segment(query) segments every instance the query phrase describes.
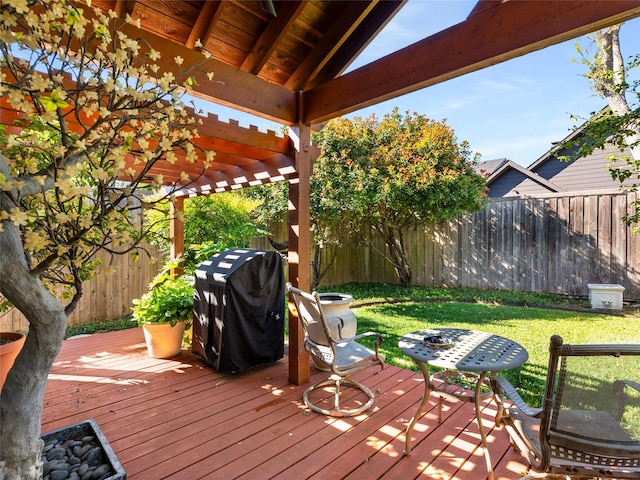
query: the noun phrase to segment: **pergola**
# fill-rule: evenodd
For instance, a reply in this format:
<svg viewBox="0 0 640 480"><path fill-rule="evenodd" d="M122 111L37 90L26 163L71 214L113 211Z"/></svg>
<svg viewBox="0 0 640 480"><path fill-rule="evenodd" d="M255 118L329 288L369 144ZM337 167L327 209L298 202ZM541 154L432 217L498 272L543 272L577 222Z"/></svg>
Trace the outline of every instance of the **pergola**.
<svg viewBox="0 0 640 480"><path fill-rule="evenodd" d="M311 132L325 121L389 99L433 85L476 70L640 16L640 0L480 0L464 21L378 60L348 73L342 74L358 55L406 2L401 0L211 1L185 0L93 0L92 5L104 9L113 9L120 17L130 16L140 21L140 30L128 25L136 37L145 39L162 53L161 68L172 72L176 67L172 59L180 55L187 65L203 61L198 41L214 56L203 64L203 69L215 73L211 82L202 71L192 94L207 101L230 107L291 127L292 135L284 138L275 134L220 121L215 115L205 116L203 125L198 128L203 146L216 151L215 163L204 175L196 177L196 170L189 189L185 189L173 208L182 209L182 198L289 179L289 278L295 285L308 290L310 277L309 184L312 165L318 153L311 143ZM309 380L309 361L303 346L304 334L297 319L290 315L289 376L291 383L302 384ZM167 184L176 185L185 166L176 164L151 173L162 173ZM183 249L183 226L176 220L172 226L175 254Z"/></svg>

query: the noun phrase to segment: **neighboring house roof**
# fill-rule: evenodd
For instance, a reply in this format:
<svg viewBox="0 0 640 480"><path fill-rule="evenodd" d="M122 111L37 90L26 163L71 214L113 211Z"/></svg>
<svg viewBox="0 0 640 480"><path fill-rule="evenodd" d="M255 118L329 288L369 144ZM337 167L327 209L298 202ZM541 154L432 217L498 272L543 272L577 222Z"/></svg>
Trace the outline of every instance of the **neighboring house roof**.
<svg viewBox="0 0 640 480"><path fill-rule="evenodd" d="M505 163L509 160L505 158L496 159L480 162L474 166L474 170L479 174L483 176L488 177Z"/></svg>
<svg viewBox="0 0 640 480"><path fill-rule="evenodd" d="M488 196L492 198L514 196L535 196L544 193L553 193L565 191L563 188L510 160L507 160L487 178L487 184L489 188Z"/></svg>
<svg viewBox="0 0 640 480"><path fill-rule="evenodd" d="M570 161L561 161L559 157L572 155L578 147L562 147L566 142L579 139L585 130L586 122L559 142L526 169L511 161L505 162L488 177L487 184L489 189L488 196L493 198L508 196L534 196L543 194L563 192L590 192L619 191L620 183L612 178L608 167L612 162L610 154L625 155L632 155L627 148L623 153L613 147L602 150L597 150L587 156L574 159ZM599 113L605 112L606 108Z"/></svg>

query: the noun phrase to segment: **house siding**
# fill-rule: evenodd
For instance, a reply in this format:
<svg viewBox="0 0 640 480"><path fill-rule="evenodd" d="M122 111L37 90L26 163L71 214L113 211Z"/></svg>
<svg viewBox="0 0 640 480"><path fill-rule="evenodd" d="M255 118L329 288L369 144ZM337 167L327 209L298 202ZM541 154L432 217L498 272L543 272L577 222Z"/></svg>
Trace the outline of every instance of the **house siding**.
<svg viewBox="0 0 640 480"><path fill-rule="evenodd" d="M608 157L613 151L598 151L589 156L566 162L561 161L553 157L542 163L531 171L561 187L564 191L589 191L608 190L619 188L619 182L612 179L608 167L612 162Z"/></svg>
<svg viewBox="0 0 640 480"><path fill-rule="evenodd" d="M511 169L501 175L498 182L492 183L488 192L488 197L493 198L521 196L535 196L549 193L549 189L541 185L525 175L515 170Z"/></svg>

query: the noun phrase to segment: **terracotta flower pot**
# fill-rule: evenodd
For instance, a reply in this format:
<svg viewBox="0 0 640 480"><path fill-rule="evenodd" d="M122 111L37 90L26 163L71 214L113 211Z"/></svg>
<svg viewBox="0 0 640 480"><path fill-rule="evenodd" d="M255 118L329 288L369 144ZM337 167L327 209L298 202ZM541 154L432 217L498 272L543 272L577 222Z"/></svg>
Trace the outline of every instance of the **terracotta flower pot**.
<svg viewBox="0 0 640 480"><path fill-rule="evenodd" d="M185 322L179 322L173 327L168 323L150 323L142 325L149 356L155 358L165 358L177 355L180 351L185 327Z"/></svg>
<svg viewBox="0 0 640 480"><path fill-rule="evenodd" d="M24 334L9 332L0 332L0 390L2 389L8 373L13 365L16 358L25 343L26 337Z"/></svg>

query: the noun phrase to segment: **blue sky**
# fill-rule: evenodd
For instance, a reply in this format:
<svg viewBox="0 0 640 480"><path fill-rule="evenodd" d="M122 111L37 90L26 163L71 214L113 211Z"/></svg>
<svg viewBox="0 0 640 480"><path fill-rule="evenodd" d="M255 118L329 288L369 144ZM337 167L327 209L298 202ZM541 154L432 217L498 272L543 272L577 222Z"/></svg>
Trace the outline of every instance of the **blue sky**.
<svg viewBox="0 0 640 480"><path fill-rule="evenodd" d="M379 118L397 106L402 111L414 111L436 120L443 120L455 130L458 141L467 140L472 150L481 154L481 161L499 158L507 158L526 167L533 163L550 149L553 143L566 137L576 124L571 115L584 118L605 106L604 100L595 96L587 80L582 76L586 71L586 66L571 61L579 58L575 46L577 40L585 48L592 44L584 37L550 47L372 106L349 115L367 116L374 112ZM475 4L475 0L410 0L364 51L350 69L356 68L393 52L463 20ZM626 57L640 53L640 18L626 23L621 30L622 53ZM229 112L212 106L211 111L218 113L221 119L233 118L245 127L252 123L262 129L278 130L278 126L271 122L250 118L239 112Z"/></svg>

